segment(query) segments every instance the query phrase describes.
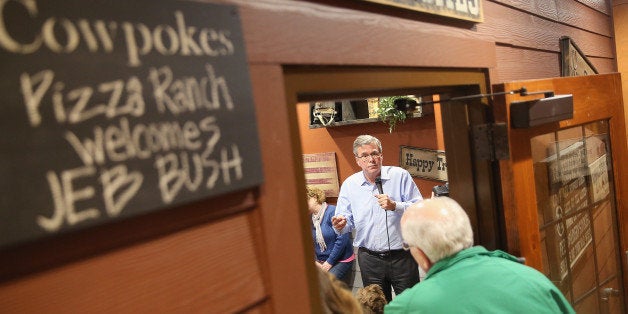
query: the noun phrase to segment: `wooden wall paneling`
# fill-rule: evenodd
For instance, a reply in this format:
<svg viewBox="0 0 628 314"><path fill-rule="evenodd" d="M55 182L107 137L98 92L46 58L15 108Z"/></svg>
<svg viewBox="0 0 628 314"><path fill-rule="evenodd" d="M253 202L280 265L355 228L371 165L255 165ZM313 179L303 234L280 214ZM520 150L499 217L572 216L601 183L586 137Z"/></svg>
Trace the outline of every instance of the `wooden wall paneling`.
<svg viewBox="0 0 628 314"><path fill-rule="evenodd" d="M252 237L251 229L246 214L239 214L213 223L199 225L168 236L68 264L54 269L0 284L0 313L66 313L71 312L108 313L165 312L214 312L218 313L235 312L245 309L250 305L258 303L265 298L262 277L254 247L258 241ZM242 274L246 274L247 280L242 280Z"/></svg>
<svg viewBox="0 0 628 314"><path fill-rule="evenodd" d="M293 3L283 7L284 1L267 1L262 4L242 4L241 11L250 61L289 64L355 64L419 66L454 66L488 68L501 68L495 62L492 42L505 46L528 48L533 50L559 52L559 37L566 35L572 37L588 57L614 58L612 38L529 14L498 3L487 1L484 9L486 22L477 24L475 30L471 30L369 13L313 4L309 4L303 8L296 8ZM384 43L389 46L404 48L390 50L385 55L374 49L352 49L348 47L380 46ZM604 24L604 19L597 16L595 24ZM282 36L267 36L275 29ZM352 34L349 36L329 36L329 34ZM327 25L333 25L333 29L327 29Z"/></svg>
<svg viewBox="0 0 628 314"><path fill-rule="evenodd" d="M93 282L88 277L77 279L85 274L85 269L90 267L87 263L100 261L108 254L116 254L114 258L106 259L114 263L103 262L99 267L101 272L110 274L111 282L103 281L102 286L110 286L117 280L118 264L124 264L120 260L133 259L134 250L149 242L157 250L163 245L174 246L180 245L183 251L198 243L187 243L185 238L179 237L181 231L208 225L223 217L244 215L256 205L253 193L253 189L231 193L212 198L211 202L206 200L131 218L18 246L1 252L0 267L0 300L23 300L18 294L23 290L38 291L38 297L29 301L29 307L46 306L45 303L51 301L45 289L48 285L66 286L70 290L81 290L80 298L90 300L71 310L96 310L109 307L111 302L130 302L135 309L147 308L152 306L153 299L123 300L115 299L116 295L109 299L100 297L101 290L91 286ZM186 278L193 277L201 280L222 278L222 274L210 273L201 268L191 269L183 267L178 271L183 277L172 277L168 270L176 271L170 266L148 258L141 261L133 261L138 268L164 267L165 273L151 273L151 280L177 287L184 293L191 289L201 288L198 293L206 293L205 287L200 287L200 282ZM164 299L168 306L201 305L211 309L211 304L215 299L207 298L208 304L195 300L196 294L178 295L178 300L168 299L171 292L163 289L157 289L150 297L161 300L161 293L169 294ZM139 271L137 277L129 276L129 283L120 283L119 292L136 293L135 289L143 289L142 285L135 285L145 273ZM207 252L203 248L198 251L199 256L185 255L191 264L205 260ZM253 292L250 300L239 300L237 308L259 302L260 296ZM254 270L250 285L261 285L263 281L254 279L260 274L260 270ZM69 309L77 304L59 302L55 299L59 309ZM5 307L21 306L10 302L0 302L0 313ZM168 250L162 249L159 254L181 254L178 249ZM258 256L253 256L253 265L259 260ZM54 275L60 269L62 274ZM71 294L62 297L72 298ZM215 264L221 260L212 260Z"/></svg>
<svg viewBox="0 0 628 314"><path fill-rule="evenodd" d="M527 0L488 0L488 1L500 4L506 6L515 8L529 13L533 15L537 15L552 20L558 20L558 17L556 0L531 1Z"/></svg>
<svg viewBox="0 0 628 314"><path fill-rule="evenodd" d="M272 287L271 282L271 276L268 270L270 269L270 260L268 256L268 251L266 247L266 239L264 225L264 218L260 206L254 210L249 212L247 216L250 225L252 238L254 243L254 247L256 254L258 266L261 270L261 276L264 293L264 298L255 304L251 304L243 311L250 314L255 313L273 313L273 302L275 298L271 298Z"/></svg>
<svg viewBox="0 0 628 314"><path fill-rule="evenodd" d="M530 15L492 2L486 2L484 8L485 22L477 25L477 29L479 33L498 43L511 45L517 47L525 47L533 49L551 51L560 51L558 39L562 36L570 36L587 56L594 56L611 58L614 56L612 38L605 36L594 34L585 30L555 22L539 17Z"/></svg>
<svg viewBox="0 0 628 314"><path fill-rule="evenodd" d="M465 38L454 32L457 36L453 37L429 31L433 26L426 23L413 23L403 20L370 13L350 11L326 7L322 7L318 10L310 10L294 12L260 11L250 7L243 7L241 11L250 60L288 64L304 64L387 65L391 66L398 65L464 67L485 67L493 62L490 43ZM382 54L379 49L367 49L371 47L391 47L387 54ZM274 30L279 30L280 36L267 36ZM450 57L461 54L463 50L466 58Z"/></svg>
<svg viewBox="0 0 628 314"><path fill-rule="evenodd" d="M599 11L594 8L578 2L574 0L553 0L533 1L511 0L493 0L492 2L498 3L516 8L534 15L548 19L557 22L582 28L594 33L610 37L612 36L612 25L609 20L608 10L604 11Z"/></svg>
<svg viewBox="0 0 628 314"><path fill-rule="evenodd" d="M610 2L615 0L575 0L599 11L608 15L611 13L610 6Z"/></svg>
<svg viewBox="0 0 628 314"><path fill-rule="evenodd" d="M252 189L243 191L230 193L212 198L211 203L207 201L201 201L174 208L166 209L79 231L57 235L53 237L5 249L0 254L4 258L0 260L0 280L8 280L43 271L71 262L100 254L160 237L166 237L170 234L198 224L208 223L219 218L240 213L251 209L256 205Z"/></svg>
<svg viewBox="0 0 628 314"><path fill-rule="evenodd" d="M311 249L311 236L307 227L307 216L305 188L302 158L297 158L301 153L296 114L296 98L293 103L287 102L281 65L264 65L251 63L250 68L260 141L262 149L262 159L265 181L260 196L262 227L267 261L264 272L268 274L268 293L271 299L273 313L304 313L309 307L315 313L320 311L317 278L313 261L314 255Z"/></svg>
<svg viewBox="0 0 628 314"><path fill-rule="evenodd" d="M494 81L499 82L504 82L527 79L535 79L553 77L560 77L560 54L557 52L550 52L517 48L509 46L496 45L496 56L499 66L494 70L495 74Z"/></svg>
<svg viewBox="0 0 628 314"><path fill-rule="evenodd" d="M613 36L612 24L608 10L601 11L596 9L595 7L591 7L572 0L557 0L558 18L558 22L564 23L578 27L584 28L588 31L598 34L610 37ZM608 1L596 1L597 3L602 4Z"/></svg>
<svg viewBox="0 0 628 314"><path fill-rule="evenodd" d="M626 72L624 71L618 70L617 61L617 59L613 58L606 58L588 57L589 61L593 64L600 74L604 74L618 72Z"/></svg>
<svg viewBox="0 0 628 314"><path fill-rule="evenodd" d="M521 80L560 77L560 53L543 51L522 49L498 44L496 47L496 56L499 66L491 71L493 75L490 80L493 82L505 82ZM588 57L600 74L617 72L616 61L612 58L606 58Z"/></svg>
<svg viewBox="0 0 628 314"><path fill-rule="evenodd" d="M492 71L491 82L506 82L531 79L536 79L556 77L560 77L560 53L525 49L497 44L496 47L496 56L499 66ZM611 58L606 58L588 57L600 74L617 72L615 59Z"/></svg>
<svg viewBox="0 0 628 314"><path fill-rule="evenodd" d="M624 104L628 104L628 75L627 77L628 69L628 22L619 23L619 21L628 21L628 0L612 0L613 8L613 19L617 22L614 23L615 41L617 56L617 64L618 72L623 73L622 87L624 96ZM628 120L628 110L625 111L627 122ZM591 60L596 67L597 67L595 60Z"/></svg>

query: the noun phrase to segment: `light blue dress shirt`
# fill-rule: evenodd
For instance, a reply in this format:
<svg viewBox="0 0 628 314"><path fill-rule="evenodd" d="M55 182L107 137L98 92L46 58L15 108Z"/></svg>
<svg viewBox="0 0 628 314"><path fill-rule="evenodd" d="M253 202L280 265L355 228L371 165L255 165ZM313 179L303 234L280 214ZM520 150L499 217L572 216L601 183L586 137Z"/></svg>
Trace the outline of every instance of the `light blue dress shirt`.
<svg viewBox="0 0 628 314"><path fill-rule="evenodd" d="M412 204L422 199L420 192L408 171L400 167L388 166L382 166L381 173L383 192L396 202L396 211L386 211L380 207L375 196L379 193L376 185L368 182L361 171L350 176L343 182L339 194L335 214L344 216L347 221L345 228L338 233L342 234L355 230L355 235L353 243L354 247L363 247L370 250L379 252L384 251L402 249L402 240L400 228L400 220L406 208Z"/></svg>

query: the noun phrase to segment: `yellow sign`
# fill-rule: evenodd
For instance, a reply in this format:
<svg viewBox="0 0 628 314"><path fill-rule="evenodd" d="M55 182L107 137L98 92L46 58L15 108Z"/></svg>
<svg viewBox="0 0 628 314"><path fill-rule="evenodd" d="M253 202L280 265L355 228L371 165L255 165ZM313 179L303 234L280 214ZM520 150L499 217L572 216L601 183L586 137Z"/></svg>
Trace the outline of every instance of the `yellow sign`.
<svg viewBox="0 0 628 314"><path fill-rule="evenodd" d="M365 1L373 2L385 5L399 7L416 11L443 16L475 22L483 22L482 4L482 0L362 0Z"/></svg>

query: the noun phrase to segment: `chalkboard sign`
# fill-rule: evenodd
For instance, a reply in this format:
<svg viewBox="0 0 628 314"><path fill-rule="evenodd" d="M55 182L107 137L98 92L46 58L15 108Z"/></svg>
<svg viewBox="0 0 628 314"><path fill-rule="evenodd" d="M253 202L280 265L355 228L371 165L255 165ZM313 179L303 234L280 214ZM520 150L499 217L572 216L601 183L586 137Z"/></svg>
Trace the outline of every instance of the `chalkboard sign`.
<svg viewBox="0 0 628 314"><path fill-rule="evenodd" d="M189 1L128 1L84 0L39 1L0 1L0 64L0 248L56 234L67 232L259 185L263 180L255 115L242 32L237 8L233 6L197 3Z"/></svg>

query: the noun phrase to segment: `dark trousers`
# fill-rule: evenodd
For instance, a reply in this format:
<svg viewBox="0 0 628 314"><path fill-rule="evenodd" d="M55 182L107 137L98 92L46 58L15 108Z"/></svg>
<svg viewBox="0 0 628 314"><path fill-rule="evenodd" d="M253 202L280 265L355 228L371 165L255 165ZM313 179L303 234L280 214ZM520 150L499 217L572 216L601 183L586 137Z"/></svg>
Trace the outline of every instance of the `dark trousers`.
<svg viewBox="0 0 628 314"><path fill-rule="evenodd" d="M361 273L363 285L365 287L371 284L377 284L381 286L388 302L392 300L391 285L397 295L404 291L405 289L413 287L418 282L420 277L417 264L409 251L399 250L395 250L384 253L380 253L369 251L363 248L358 248L358 262Z"/></svg>

